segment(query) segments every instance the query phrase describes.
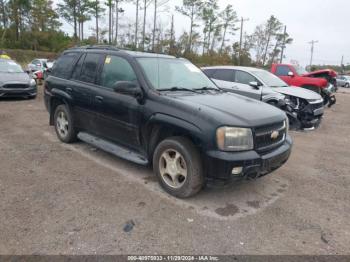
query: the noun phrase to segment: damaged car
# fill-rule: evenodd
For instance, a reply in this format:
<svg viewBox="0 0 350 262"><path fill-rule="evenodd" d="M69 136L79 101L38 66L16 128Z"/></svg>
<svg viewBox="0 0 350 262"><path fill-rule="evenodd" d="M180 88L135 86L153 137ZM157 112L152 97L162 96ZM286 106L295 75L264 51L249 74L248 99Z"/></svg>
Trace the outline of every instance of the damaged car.
<svg viewBox="0 0 350 262"><path fill-rule="evenodd" d="M165 55L126 51L109 46L91 46L70 49L63 53L54 65L52 72L45 82L44 89L44 100L49 113L50 124L55 127L58 138L65 143L72 143L78 138L83 141L119 157L141 165L152 166L161 186L171 195L181 198L187 198L199 192L207 182L217 181L221 184L234 180L247 179L251 180L270 174L286 163L292 151L292 141L288 132L288 119L285 113L274 107L261 102L221 90L197 67L187 60Z"/></svg>
<svg viewBox="0 0 350 262"><path fill-rule="evenodd" d="M276 75L289 85L293 87L299 87L313 91L321 95L324 101L324 106L332 107L337 101L334 93L336 92L336 80L335 78L337 75L334 70L328 70L330 69L314 71L310 73L300 66L296 65L286 64L272 64L271 73Z"/></svg>
<svg viewBox="0 0 350 262"><path fill-rule="evenodd" d="M220 88L241 95L259 100L277 107L285 111L288 116L290 123L290 128L295 130L304 129L313 129L319 126L324 112L324 106L322 97L318 94L309 90L299 88L291 87L275 75L265 70L247 67L220 66L222 67L212 67L202 68L205 74L213 80Z"/></svg>

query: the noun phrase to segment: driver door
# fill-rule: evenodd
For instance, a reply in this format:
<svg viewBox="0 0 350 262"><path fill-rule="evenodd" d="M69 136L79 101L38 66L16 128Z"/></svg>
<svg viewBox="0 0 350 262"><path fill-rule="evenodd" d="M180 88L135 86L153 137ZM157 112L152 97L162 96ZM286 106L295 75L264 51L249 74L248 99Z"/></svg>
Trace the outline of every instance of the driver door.
<svg viewBox="0 0 350 262"><path fill-rule="evenodd" d="M93 99L94 106L96 111L96 122L98 135L108 140L112 141L130 148L136 149L140 147L141 142L140 141L141 107L136 98L118 93L116 93L113 89L114 84L119 81L124 81L137 82L137 77L135 72L129 62L125 59L121 57L113 55L105 56L104 64L101 70L100 77L98 83L99 88L95 92L95 96Z"/></svg>

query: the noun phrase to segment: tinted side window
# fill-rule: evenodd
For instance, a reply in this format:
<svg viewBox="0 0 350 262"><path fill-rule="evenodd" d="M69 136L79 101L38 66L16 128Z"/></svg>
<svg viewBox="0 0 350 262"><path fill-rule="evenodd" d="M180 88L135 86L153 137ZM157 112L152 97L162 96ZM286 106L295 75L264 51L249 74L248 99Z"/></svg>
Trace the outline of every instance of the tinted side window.
<svg viewBox="0 0 350 262"><path fill-rule="evenodd" d="M88 53L85 58L81 73L79 79L84 82L90 83L94 83L98 68L99 63L101 56L100 54L96 54Z"/></svg>
<svg viewBox="0 0 350 262"><path fill-rule="evenodd" d="M203 72L210 78L212 78L212 76L216 71L216 69L204 69Z"/></svg>
<svg viewBox="0 0 350 262"><path fill-rule="evenodd" d="M257 81L255 77L248 73L241 71L236 71L235 74L235 82L238 83L249 85L250 81L251 82Z"/></svg>
<svg viewBox="0 0 350 262"><path fill-rule="evenodd" d="M79 59L79 61L78 61L73 69L72 79L79 80L80 75L83 63L85 58L85 54L83 54Z"/></svg>
<svg viewBox="0 0 350 262"><path fill-rule="evenodd" d="M288 76L288 73L291 71L288 66L277 66L276 73L276 75L281 76Z"/></svg>
<svg viewBox="0 0 350 262"><path fill-rule="evenodd" d="M67 79L70 75L71 69L74 61L75 61L79 54L77 53L66 53L60 57L54 65L53 69L52 70L52 75L57 76L55 77L65 78Z"/></svg>
<svg viewBox="0 0 350 262"><path fill-rule="evenodd" d="M135 73L128 61L123 58L115 56L108 56L106 57L101 77L101 85L108 88L112 88L115 83L119 81L130 81L132 82L137 80L136 74Z"/></svg>
<svg viewBox="0 0 350 262"><path fill-rule="evenodd" d="M219 80L231 82L233 82L233 70L229 69L218 69L212 76L212 78Z"/></svg>

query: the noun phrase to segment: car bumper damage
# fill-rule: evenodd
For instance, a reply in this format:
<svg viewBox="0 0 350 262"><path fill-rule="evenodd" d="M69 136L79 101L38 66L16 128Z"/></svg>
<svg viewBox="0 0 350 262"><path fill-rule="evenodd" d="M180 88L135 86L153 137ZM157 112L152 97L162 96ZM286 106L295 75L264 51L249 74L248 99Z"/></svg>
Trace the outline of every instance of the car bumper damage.
<svg viewBox="0 0 350 262"><path fill-rule="evenodd" d="M287 103L280 103L280 109L286 112L290 122L290 130L298 130L313 129L319 127L323 117L324 111L324 105L323 100L316 101L304 103L299 99L295 99L295 101L291 101Z"/></svg>
<svg viewBox="0 0 350 262"><path fill-rule="evenodd" d="M259 178L269 174L279 168L285 163L286 163L290 156L292 148L292 140L288 135L283 144L278 148L270 152L263 154L261 154L256 151L239 152L235 153L233 152L211 151L206 153L205 169L207 170L207 177L210 182L220 182L226 183L231 181L248 179L251 180Z"/></svg>

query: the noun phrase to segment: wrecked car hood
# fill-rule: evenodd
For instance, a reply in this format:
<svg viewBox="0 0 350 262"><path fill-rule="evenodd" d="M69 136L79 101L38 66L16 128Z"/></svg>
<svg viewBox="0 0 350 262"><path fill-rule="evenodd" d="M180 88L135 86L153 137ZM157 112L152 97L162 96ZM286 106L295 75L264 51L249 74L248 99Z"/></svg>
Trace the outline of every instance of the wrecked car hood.
<svg viewBox="0 0 350 262"><path fill-rule="evenodd" d="M318 94L315 92L299 87L289 86L291 87L287 87L273 88L273 90L277 92L285 95L292 96L300 98L307 100L319 100L323 98Z"/></svg>
<svg viewBox="0 0 350 262"><path fill-rule="evenodd" d="M190 109L190 111L198 117L209 118L212 123L214 122L220 125L228 125L246 127L258 126L283 121L286 117L282 111L274 107L262 102L242 96L228 92L214 94L191 94L179 96L174 96L177 106L185 106Z"/></svg>
<svg viewBox="0 0 350 262"><path fill-rule="evenodd" d="M334 70L330 69L322 69L324 70L319 70L311 72L307 74L303 74L302 76L307 77L316 77L321 76L328 75L332 77L336 77L337 75L337 74Z"/></svg>

